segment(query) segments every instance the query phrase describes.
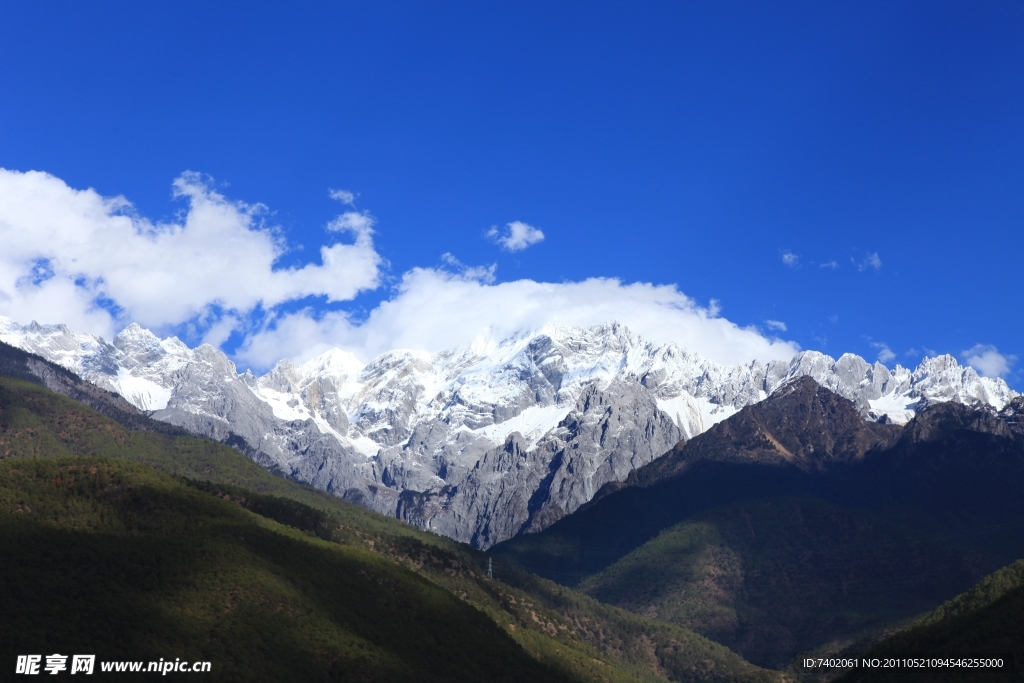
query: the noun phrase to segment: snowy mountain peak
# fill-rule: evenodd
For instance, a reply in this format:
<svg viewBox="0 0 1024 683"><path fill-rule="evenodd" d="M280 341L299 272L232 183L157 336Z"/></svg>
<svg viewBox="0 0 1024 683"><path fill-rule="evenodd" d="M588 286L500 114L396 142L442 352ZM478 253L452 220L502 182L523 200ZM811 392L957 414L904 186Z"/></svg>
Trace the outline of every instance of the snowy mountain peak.
<svg viewBox="0 0 1024 683"><path fill-rule="evenodd" d="M354 354L335 348L327 351L305 362L298 367L299 375L306 377L322 373L344 376L357 376L366 366Z"/></svg>
<svg viewBox="0 0 1024 683"><path fill-rule="evenodd" d="M527 529L539 529L586 502L601 486L658 457L683 438L692 438L798 377L809 376L823 386L853 401L865 419L904 423L929 402L953 401L1002 409L1016 394L1000 379L983 378L948 355L925 359L915 370L885 367L848 353L836 359L815 351L805 351L786 361L723 366L675 344L654 345L615 321L587 328L555 324L501 338L488 331L464 347L436 353L405 349L389 351L363 365L353 354L335 348L297 365L285 359L264 375L238 374L235 365L217 348L206 345L191 350L177 338L161 339L138 325L130 325L110 342L60 326L19 325L0 317L0 339L43 356L122 396L152 416L222 440L241 438L259 462L372 507L484 547ZM418 504L402 503L402 491L418 491Z"/></svg>
<svg viewBox="0 0 1024 683"><path fill-rule="evenodd" d="M139 339L144 343L149 343L150 341L159 342L159 339L150 331L142 327L137 323L133 322L115 336L115 340L124 340L125 343L129 343L133 340Z"/></svg>

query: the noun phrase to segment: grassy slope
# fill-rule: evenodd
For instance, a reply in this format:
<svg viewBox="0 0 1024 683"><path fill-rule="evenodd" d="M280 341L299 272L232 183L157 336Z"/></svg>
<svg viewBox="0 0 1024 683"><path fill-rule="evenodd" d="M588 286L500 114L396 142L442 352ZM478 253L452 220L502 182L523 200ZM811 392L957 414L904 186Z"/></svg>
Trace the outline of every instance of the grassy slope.
<svg viewBox="0 0 1024 683"><path fill-rule="evenodd" d="M143 466L91 457L9 461L0 465L0 564L4 613L0 634L7 662L20 652L96 653L100 659L156 659L174 657L215 662L217 680L313 680L436 681L459 679L569 681L531 658L503 631L483 614L418 575L365 550L316 540Z"/></svg>
<svg viewBox="0 0 1024 683"><path fill-rule="evenodd" d="M603 571L586 579L578 588L600 600L704 633L763 666L782 667L798 652L807 651L829 639L844 638L918 614L972 583L980 573L971 555L869 517L818 500L783 498L747 502L705 512L669 529Z"/></svg>
<svg viewBox="0 0 1024 683"><path fill-rule="evenodd" d="M494 565L495 581L485 579L473 569L484 564L482 554L457 544L455 553L424 545L414 539L379 536L360 539L372 544L374 550L428 577L435 583L486 612L532 650L555 658L567 657L588 668L589 675L601 679L609 676L585 649L595 648L635 675L645 678L654 672L675 681L728 680L773 680L779 677L773 672L759 672L726 648L679 626L647 619L607 605L562 586L500 563ZM255 494L236 487L196 482L192 484L260 514L328 540L349 544L360 531L343 523L338 517L281 497Z"/></svg>
<svg viewBox="0 0 1024 683"><path fill-rule="evenodd" d="M967 592L942 605L909 628L878 643L864 656L884 658L889 655L934 656L940 657L961 654L1001 654L1015 660L1015 668L986 672L953 669L916 673L901 672L897 675L875 672L870 676L862 670L848 672L838 683L901 681L984 681L1018 681L1024 679L1024 606L1024 560L1020 560L988 576Z"/></svg>
<svg viewBox="0 0 1024 683"><path fill-rule="evenodd" d="M536 659L579 680L767 680L776 676L758 670L723 648L681 628L653 622L607 606L531 576L496 567L506 582L490 581L481 575L485 556L472 549L349 504L328 494L271 475L229 448L204 439L130 431L69 400L33 385L0 377L0 458L29 458L68 455L112 457L136 462L197 480L213 494L321 537L391 559L485 613Z"/></svg>

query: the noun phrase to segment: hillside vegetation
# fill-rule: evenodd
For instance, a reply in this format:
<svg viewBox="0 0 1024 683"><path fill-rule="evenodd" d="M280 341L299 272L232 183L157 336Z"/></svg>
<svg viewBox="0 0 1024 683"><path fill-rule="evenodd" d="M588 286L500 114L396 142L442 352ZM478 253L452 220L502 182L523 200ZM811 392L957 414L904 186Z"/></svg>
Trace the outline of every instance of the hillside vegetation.
<svg viewBox="0 0 1024 683"><path fill-rule="evenodd" d="M913 531L817 499L775 498L751 501L705 512L669 529L609 567L583 581L578 589L600 600L694 630L726 645L751 661L776 668L787 665L790 653L809 650L830 639L844 639L923 612L976 580L987 560Z"/></svg>
<svg viewBox="0 0 1024 683"><path fill-rule="evenodd" d="M900 655L924 657L946 657L960 655L999 655L1006 659L1006 666L1000 670L933 669L923 672L901 672L897 673L857 670L848 672L837 683L885 683L901 681L970 682L987 682L1018 681L1024 678L1024 575L1024 560L1020 560L988 576L968 591L945 603L912 626L880 642L863 656L883 658Z"/></svg>
<svg viewBox="0 0 1024 683"><path fill-rule="evenodd" d="M130 430L75 402L25 381L0 377L0 452L5 479L3 576L20 611L1 638L9 652L38 651L42 642L61 648L110 646L108 657L182 656L177 651L212 653L202 659L223 663L219 680L287 680L281 673L301 660L310 680L431 680L424 670L445 680L703 681L778 680L781 675L756 668L725 648L687 630L634 615L496 562L494 580L486 579L483 553L268 473L229 447L196 437ZM62 638L40 641L47 632ZM464 624L450 630L447 620Z"/></svg>
<svg viewBox="0 0 1024 683"><path fill-rule="evenodd" d="M91 457L9 461L0 465L0 568L5 612L0 637L8 661L25 652L95 653L102 659L154 660L177 657L214 662L221 680L444 681L454 678L518 681L527 678L551 682L569 680L531 658L487 616L415 574L366 550L316 540L142 466Z"/></svg>
<svg viewBox="0 0 1024 683"><path fill-rule="evenodd" d="M1024 434L1011 407L999 414L953 402L924 406L906 427L866 423L853 404L805 377L757 404L752 405L630 475L627 481L605 489L586 507L537 534L516 537L491 549L506 561L642 615L691 628L729 646L756 664L778 668L805 652L858 652L968 588L989 572L1024 555Z"/></svg>

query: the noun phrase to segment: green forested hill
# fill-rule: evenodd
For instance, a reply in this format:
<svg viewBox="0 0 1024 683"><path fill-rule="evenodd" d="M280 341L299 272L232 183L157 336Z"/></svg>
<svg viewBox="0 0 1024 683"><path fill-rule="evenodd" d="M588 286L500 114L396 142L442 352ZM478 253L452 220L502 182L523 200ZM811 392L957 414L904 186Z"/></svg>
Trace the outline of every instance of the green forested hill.
<svg viewBox="0 0 1024 683"><path fill-rule="evenodd" d="M3 478L0 566L2 604L15 606L0 638L7 655L53 648L109 647L108 657L184 656L176 651L212 653L200 658L222 663L218 680L530 680L682 681L777 680L781 675L756 668L727 649L685 629L640 617L497 563L494 581L485 577L486 556L477 551L268 473L227 446L196 437L130 430L80 404L31 383L0 376L0 468ZM282 672L301 666L298 678Z"/></svg>
<svg viewBox="0 0 1024 683"><path fill-rule="evenodd" d="M1006 668L982 672L977 670L951 669L893 673L859 670L848 672L836 683L887 683L891 681L979 682L1014 681L1024 680L1024 560L1020 560L988 576L970 590L945 603L912 626L880 642L863 656L883 658L890 656L946 657L960 655L1003 655L1007 661Z"/></svg>
<svg viewBox="0 0 1024 683"><path fill-rule="evenodd" d="M142 466L88 457L71 459L7 461L0 466L0 602L5 606L0 638L8 663L21 653L95 653L102 660L180 658L214 662L217 679L247 681L319 680L388 681L503 680L563 681L568 679L531 658L488 617L420 576L366 550L317 540Z"/></svg>
<svg viewBox="0 0 1024 683"><path fill-rule="evenodd" d="M777 668L787 665L793 652L808 651L832 639L847 639L923 612L975 581L989 561L983 557L878 518L812 498L775 498L756 500L710 510L674 526L609 567L583 581L578 589L600 600L695 630L727 645L753 662Z"/></svg>

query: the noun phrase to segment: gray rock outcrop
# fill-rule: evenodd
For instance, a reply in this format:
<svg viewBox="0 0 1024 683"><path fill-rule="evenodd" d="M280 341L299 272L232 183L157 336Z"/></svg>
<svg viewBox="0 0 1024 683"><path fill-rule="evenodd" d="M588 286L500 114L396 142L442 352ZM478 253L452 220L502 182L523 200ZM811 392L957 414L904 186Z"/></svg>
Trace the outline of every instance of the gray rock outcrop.
<svg viewBox="0 0 1024 683"><path fill-rule="evenodd" d="M133 324L109 342L59 326L19 325L0 317L0 340L40 355L119 395L152 417L235 446L261 465L378 511L483 548L518 534L541 530L588 502L607 483L624 481L629 473L750 405L763 400L791 379L804 376L854 402L863 419L905 424L924 404L949 401L1004 410L1016 395L1002 380L983 378L948 355L925 359L915 370L869 363L850 353L835 360L817 352L803 352L786 361L724 366L673 344L655 346L615 323L582 329L555 325L503 339L482 339L465 348L435 353L395 349L365 364L337 348L299 365L285 359L260 378L238 369L219 349L206 345L191 349L175 338L162 339Z"/></svg>

